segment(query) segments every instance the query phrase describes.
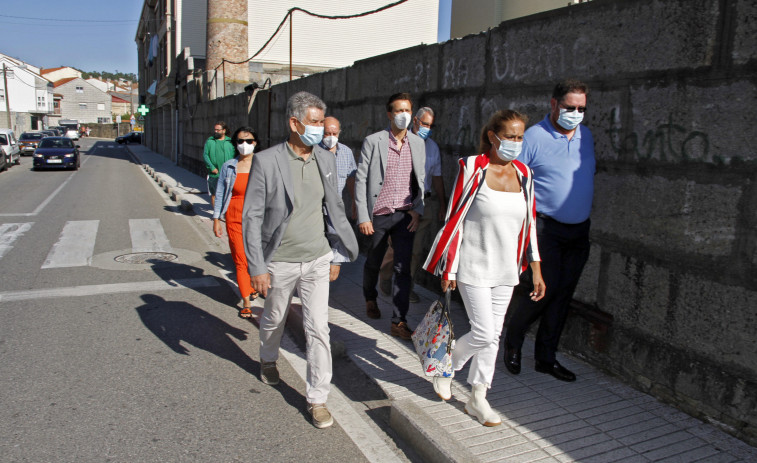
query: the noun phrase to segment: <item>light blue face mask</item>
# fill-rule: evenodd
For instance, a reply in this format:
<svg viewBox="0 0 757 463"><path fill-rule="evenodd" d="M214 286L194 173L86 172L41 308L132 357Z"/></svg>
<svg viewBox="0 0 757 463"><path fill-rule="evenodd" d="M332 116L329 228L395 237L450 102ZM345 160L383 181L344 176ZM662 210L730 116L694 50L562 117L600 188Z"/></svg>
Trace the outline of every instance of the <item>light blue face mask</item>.
<svg viewBox="0 0 757 463"><path fill-rule="evenodd" d="M425 127L421 126L418 130L417 135L421 138L425 140L429 137L432 131L430 128Z"/></svg>
<svg viewBox="0 0 757 463"><path fill-rule="evenodd" d="M559 116L557 122L560 126L566 130L572 130L576 128L583 120L584 114L577 110L570 112L563 108L559 108Z"/></svg>
<svg viewBox="0 0 757 463"><path fill-rule="evenodd" d="M321 142L324 132L324 127L313 126L307 125L298 120L305 128L305 134L298 134L302 142L307 146L313 146Z"/></svg>
<svg viewBox="0 0 757 463"><path fill-rule="evenodd" d="M500 141L500 145L497 149L497 154L500 159L506 162L514 160L518 157L521 152L523 143L508 140L504 140L500 139L495 135L496 138Z"/></svg>

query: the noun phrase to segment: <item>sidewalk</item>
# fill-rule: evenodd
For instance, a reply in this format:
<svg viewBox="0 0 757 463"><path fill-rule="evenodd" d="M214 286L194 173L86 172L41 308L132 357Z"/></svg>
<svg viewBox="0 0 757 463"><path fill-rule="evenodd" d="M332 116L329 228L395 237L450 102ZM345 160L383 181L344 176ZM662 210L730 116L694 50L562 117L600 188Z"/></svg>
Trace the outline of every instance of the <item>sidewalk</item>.
<svg viewBox="0 0 757 463"><path fill-rule="evenodd" d="M388 336L392 301L380 294L378 303L383 315L379 320L367 319L361 290L363 258L343 266L339 278L331 287L329 312L332 341L336 351L344 347L345 354L381 387L392 403L391 427L429 461L493 462L757 462L757 450L713 426L693 418L602 373L583 361L560 354L560 362L579 376L575 383L565 383L533 370L533 343L527 339L523 351L523 372L516 377L508 373L500 360L487 399L501 416L504 424L490 428L484 427L462 410L471 390L465 382L468 368L458 373L453 383L453 399L445 403L433 392L429 378L425 377L411 343ZM154 170L153 177L162 179L183 207L199 215L210 217L211 212L204 179L176 166L169 160L140 145L127 145L138 161ZM415 287L422 302L412 305L408 317L410 326L415 328L437 295L423 288ZM456 337L470 330L463 306L454 304L452 314ZM302 336L296 297L290 310L289 329Z"/></svg>

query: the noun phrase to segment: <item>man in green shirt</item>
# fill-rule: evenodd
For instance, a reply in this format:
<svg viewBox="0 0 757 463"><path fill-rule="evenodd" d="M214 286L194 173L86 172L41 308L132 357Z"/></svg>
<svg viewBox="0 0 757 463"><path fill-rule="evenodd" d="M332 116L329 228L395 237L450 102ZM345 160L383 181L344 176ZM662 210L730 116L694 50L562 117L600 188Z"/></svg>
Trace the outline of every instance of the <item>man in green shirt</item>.
<svg viewBox="0 0 757 463"><path fill-rule="evenodd" d="M208 138L204 147L203 157L208 173L207 181L208 185L208 191L211 197L211 204L214 208L214 202L220 169L225 162L233 158L235 154L235 150L228 135L229 131L228 127L224 121L217 121L214 126L214 135Z"/></svg>

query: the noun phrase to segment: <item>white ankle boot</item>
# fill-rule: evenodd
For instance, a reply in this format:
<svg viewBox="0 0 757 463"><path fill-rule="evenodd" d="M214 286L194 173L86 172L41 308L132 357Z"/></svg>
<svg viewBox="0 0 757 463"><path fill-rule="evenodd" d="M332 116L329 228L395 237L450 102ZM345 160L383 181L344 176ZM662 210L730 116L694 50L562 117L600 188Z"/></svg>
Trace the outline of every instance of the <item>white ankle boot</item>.
<svg viewBox="0 0 757 463"><path fill-rule="evenodd" d="M451 399L451 387L452 377L444 377L434 376L432 381L434 390L441 399L445 401Z"/></svg>
<svg viewBox="0 0 757 463"><path fill-rule="evenodd" d="M486 399L487 384L476 384L472 386L472 395L465 407L465 412L476 417L484 426L497 426L501 424L501 420L497 413L493 410L491 408Z"/></svg>

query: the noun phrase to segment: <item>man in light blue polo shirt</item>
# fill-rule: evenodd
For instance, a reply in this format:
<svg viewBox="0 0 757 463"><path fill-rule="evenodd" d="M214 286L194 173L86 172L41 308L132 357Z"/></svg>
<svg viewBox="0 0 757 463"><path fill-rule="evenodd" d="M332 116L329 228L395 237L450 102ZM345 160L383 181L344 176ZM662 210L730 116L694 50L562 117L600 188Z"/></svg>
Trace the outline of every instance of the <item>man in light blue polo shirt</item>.
<svg viewBox="0 0 757 463"><path fill-rule="evenodd" d="M526 292L515 292L510 310L511 316L506 334L504 359L507 369L517 375L521 367L521 349L525 335L533 321L540 320L535 342L535 371L549 374L562 381L575 381L575 375L556 360L557 349L571 300L583 268L589 256L589 234L595 169L594 140L589 128L580 124L586 110L588 85L575 80L567 80L556 84L550 103L550 112L542 121L525 131L522 152L518 159L533 169L537 219L537 238L546 290L544 298L537 302L532 301Z"/></svg>

